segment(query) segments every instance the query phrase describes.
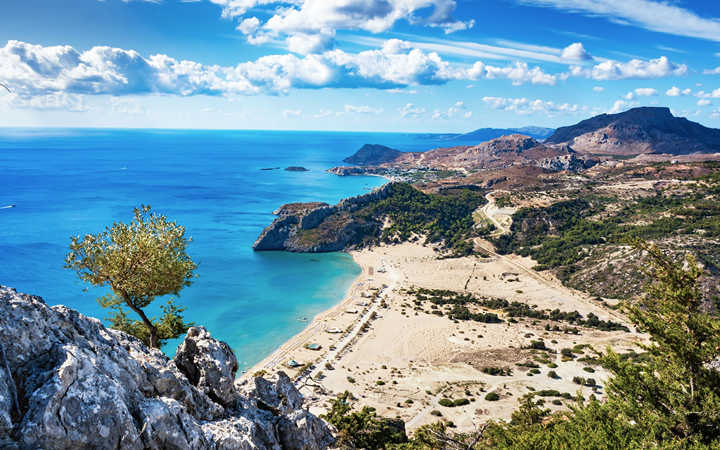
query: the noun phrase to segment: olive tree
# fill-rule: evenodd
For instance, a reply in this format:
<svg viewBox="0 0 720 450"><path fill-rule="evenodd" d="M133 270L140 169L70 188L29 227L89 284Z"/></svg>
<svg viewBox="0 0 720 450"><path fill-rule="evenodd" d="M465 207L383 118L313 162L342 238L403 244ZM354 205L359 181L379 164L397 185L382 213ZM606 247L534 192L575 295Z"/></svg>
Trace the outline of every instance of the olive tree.
<svg viewBox="0 0 720 450"><path fill-rule="evenodd" d="M186 252L186 248L191 239L185 237L185 228L161 215L151 212L150 206L143 206L134 209L134 219L129 223L116 222L101 233L71 237L70 251L67 255L65 267L76 271L80 279L95 286L106 286L111 289L107 295L98 299L101 306L115 310L109 319L112 327L129 333L139 338L151 347L158 348L167 340L183 335L192 324L184 322L182 316L183 308L177 307L172 299L162 308L163 314L160 319L150 319L144 310L156 297L172 294L177 295L182 288L191 284L196 266ZM140 317L140 321L129 319L124 307L128 308Z"/></svg>

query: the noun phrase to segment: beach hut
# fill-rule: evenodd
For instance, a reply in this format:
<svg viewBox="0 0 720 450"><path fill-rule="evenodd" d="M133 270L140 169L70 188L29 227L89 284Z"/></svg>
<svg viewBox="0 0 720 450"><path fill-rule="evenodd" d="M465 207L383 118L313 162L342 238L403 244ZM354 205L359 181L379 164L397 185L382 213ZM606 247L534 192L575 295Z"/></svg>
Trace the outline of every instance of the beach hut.
<svg viewBox="0 0 720 450"><path fill-rule="evenodd" d="M296 368L302 366L302 364L298 362L293 359L287 362L287 366L291 368Z"/></svg>
<svg viewBox="0 0 720 450"><path fill-rule="evenodd" d="M305 347L310 350L317 351L321 349L322 348L321 345L320 345L316 343L310 343L305 345Z"/></svg>

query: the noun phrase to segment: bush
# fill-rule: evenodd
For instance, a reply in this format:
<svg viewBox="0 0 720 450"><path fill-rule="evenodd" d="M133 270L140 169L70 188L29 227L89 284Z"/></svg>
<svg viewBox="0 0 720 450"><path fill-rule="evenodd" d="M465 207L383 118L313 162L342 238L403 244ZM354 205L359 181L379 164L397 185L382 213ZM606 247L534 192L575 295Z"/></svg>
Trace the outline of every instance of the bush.
<svg viewBox="0 0 720 450"><path fill-rule="evenodd" d="M500 397L497 393L493 392L489 392L485 397L485 400L490 401L497 401L501 398Z"/></svg>
<svg viewBox="0 0 720 450"><path fill-rule="evenodd" d="M590 373L594 373L595 371L596 370L591 367L584 367L583 370Z"/></svg>
<svg viewBox="0 0 720 450"><path fill-rule="evenodd" d="M483 373L494 376L508 376L512 375L512 369L507 368L491 367L485 367L481 369Z"/></svg>
<svg viewBox="0 0 720 450"><path fill-rule="evenodd" d="M441 417L442 415L442 413L438 410L433 410L429 413L434 416Z"/></svg>
<svg viewBox="0 0 720 450"><path fill-rule="evenodd" d="M557 373L553 370L552 370L548 372L547 376L554 379L558 379L560 378Z"/></svg>
<svg viewBox="0 0 720 450"><path fill-rule="evenodd" d="M386 384L385 382L381 380L377 380L375 385L382 386Z"/></svg>
<svg viewBox="0 0 720 450"><path fill-rule="evenodd" d="M462 406L466 405L470 403L468 399L464 398L460 398L453 401L454 406Z"/></svg>
<svg viewBox="0 0 720 450"><path fill-rule="evenodd" d="M446 407L454 407L454 403L451 399L445 398L443 398L438 401L439 405Z"/></svg>
<svg viewBox="0 0 720 450"><path fill-rule="evenodd" d="M356 383L356 381L353 377L349 376L348 375L347 380L348 382L352 383Z"/></svg>

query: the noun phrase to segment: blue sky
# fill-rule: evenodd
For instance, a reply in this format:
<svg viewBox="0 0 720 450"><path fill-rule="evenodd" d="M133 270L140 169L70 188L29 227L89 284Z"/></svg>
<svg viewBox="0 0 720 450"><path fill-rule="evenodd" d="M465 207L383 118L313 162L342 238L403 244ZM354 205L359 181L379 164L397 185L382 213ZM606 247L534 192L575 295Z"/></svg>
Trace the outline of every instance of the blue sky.
<svg viewBox="0 0 720 450"><path fill-rule="evenodd" d="M0 22L0 79L12 92L0 91L0 126L62 126L346 130L440 132L467 131L481 127L562 126L602 112L617 112L639 105L669 106L674 113L709 126L720 127L720 1L590 0L131 0L3 0Z"/></svg>

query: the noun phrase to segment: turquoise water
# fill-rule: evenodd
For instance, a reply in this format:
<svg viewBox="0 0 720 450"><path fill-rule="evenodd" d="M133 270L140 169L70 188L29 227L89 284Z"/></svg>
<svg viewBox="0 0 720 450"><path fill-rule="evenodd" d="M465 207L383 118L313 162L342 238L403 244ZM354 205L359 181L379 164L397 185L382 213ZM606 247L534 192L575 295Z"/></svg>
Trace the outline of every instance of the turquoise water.
<svg viewBox="0 0 720 450"><path fill-rule="evenodd" d="M340 301L359 269L347 254L291 254L283 252L253 252L251 246L260 231L274 219L270 212L287 202L320 200L333 203L345 197L360 194L385 182L378 177L338 177L323 172L366 143L379 143L405 150L423 150L428 144L416 134L234 131L0 129L0 207L15 204L14 208L0 209L0 284L43 297L50 305L63 304L88 315L103 318L107 315L95 300L102 290L86 288L71 271L62 268L71 235L98 232L114 221L130 221L133 207L144 203L184 225L193 240L188 251L198 266L195 284L181 292L178 302L187 307L186 318L209 329L213 335L228 342L235 351L242 368L256 363L307 325L297 319L313 316ZM286 167L292 165L306 166L310 172L262 171L266 167ZM173 354L177 343L170 343L166 351Z"/></svg>

